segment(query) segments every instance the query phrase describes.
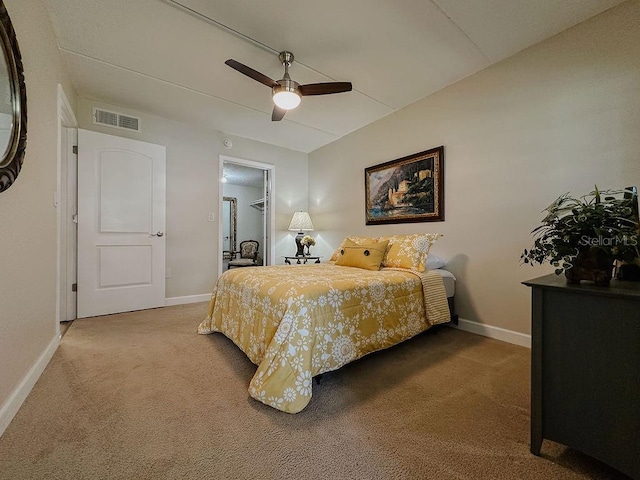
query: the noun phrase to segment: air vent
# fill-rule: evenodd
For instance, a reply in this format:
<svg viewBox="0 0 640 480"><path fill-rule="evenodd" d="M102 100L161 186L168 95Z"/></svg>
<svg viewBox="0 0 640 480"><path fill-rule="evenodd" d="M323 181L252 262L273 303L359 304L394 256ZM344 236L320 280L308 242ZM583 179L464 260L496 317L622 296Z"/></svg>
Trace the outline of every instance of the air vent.
<svg viewBox="0 0 640 480"><path fill-rule="evenodd" d="M93 122L94 124L107 126L139 132L140 130L140 120L139 118L101 109L95 108L93 110Z"/></svg>
<svg viewBox="0 0 640 480"><path fill-rule="evenodd" d="M139 129L139 119L134 117L119 115L118 118L118 126L122 128L138 131Z"/></svg>

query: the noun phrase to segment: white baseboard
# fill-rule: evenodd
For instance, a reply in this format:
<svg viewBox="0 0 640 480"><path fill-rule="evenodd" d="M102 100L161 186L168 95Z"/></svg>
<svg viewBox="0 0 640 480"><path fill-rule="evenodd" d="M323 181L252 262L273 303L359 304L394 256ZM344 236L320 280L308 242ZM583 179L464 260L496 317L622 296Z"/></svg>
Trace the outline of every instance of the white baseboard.
<svg viewBox="0 0 640 480"><path fill-rule="evenodd" d="M459 318L458 324L455 328L472 333L503 341L509 343L529 348L531 348L531 335L524 334L501 328Z"/></svg>
<svg viewBox="0 0 640 480"><path fill-rule="evenodd" d="M56 334L53 339L8 398L4 404L0 409L0 436L2 435L14 417L48 364L60 343L60 335Z"/></svg>
<svg viewBox="0 0 640 480"><path fill-rule="evenodd" d="M165 306L170 306L188 304L202 302L207 302L211 299L211 295L209 292L208 294L188 295L190 296L173 297L165 298Z"/></svg>

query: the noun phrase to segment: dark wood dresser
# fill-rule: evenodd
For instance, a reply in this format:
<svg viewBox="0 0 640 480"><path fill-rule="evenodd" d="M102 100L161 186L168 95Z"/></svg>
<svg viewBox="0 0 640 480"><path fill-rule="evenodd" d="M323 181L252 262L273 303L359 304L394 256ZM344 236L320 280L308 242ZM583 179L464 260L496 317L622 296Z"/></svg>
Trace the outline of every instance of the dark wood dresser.
<svg viewBox="0 0 640 480"><path fill-rule="evenodd" d="M613 280L610 287L598 287L591 284L567 285L565 277L552 274L522 283L532 288L531 441L531 452L539 456L543 438L555 441L585 453L636 479L640 479L640 283Z"/></svg>

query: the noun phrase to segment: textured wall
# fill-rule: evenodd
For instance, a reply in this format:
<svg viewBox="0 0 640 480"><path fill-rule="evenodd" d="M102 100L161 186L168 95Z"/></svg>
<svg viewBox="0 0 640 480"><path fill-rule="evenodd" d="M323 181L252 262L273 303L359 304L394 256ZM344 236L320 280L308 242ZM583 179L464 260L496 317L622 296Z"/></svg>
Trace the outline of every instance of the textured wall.
<svg viewBox="0 0 640 480"><path fill-rule="evenodd" d="M241 241L253 239L259 241L260 246L259 251L260 256L264 259L263 224L263 215L261 211L251 206L251 202L258 200L263 198L263 188L224 184L224 196L233 197L237 198L237 228L236 247L239 249Z"/></svg>
<svg viewBox="0 0 640 480"><path fill-rule="evenodd" d="M328 255L346 234L380 235L391 233L440 232L444 234L433 250L452 259L448 268L457 275L457 307L462 318L529 334L529 290L519 282L551 272L548 267L526 268L519 265L520 252L531 244L529 233L540 222L542 210L563 192L588 193L596 183L601 188L617 188L640 183L640 2L634 0L604 13L447 88L310 154L309 161L309 209L322 240L316 250ZM364 168L441 145L445 145L445 222L383 226L364 226Z"/></svg>
<svg viewBox="0 0 640 480"><path fill-rule="evenodd" d="M65 72L47 12L39 0L6 0L5 3L15 29L24 65L28 107L27 146L23 167L17 181L6 191L0 194L0 339L0 411L14 390L56 335L56 211L53 205L53 196L56 189L57 167L57 85L61 82L70 101L75 105L75 93Z"/></svg>
<svg viewBox="0 0 640 480"><path fill-rule="evenodd" d="M251 140L225 135L221 132L207 130L194 126L81 97L78 109L78 121L81 128L167 146L167 192L166 203L167 209L166 266L171 269L171 276L166 283L166 297L174 297L210 293L217 277L218 267L218 221L208 222L208 212L214 212L218 217L219 173L219 156L221 155L275 165L276 262L292 248L285 240L290 236L287 227L293 211L307 208L307 154L265 144ZM133 132L94 125L92 121L93 106L141 117L141 132ZM222 142L224 138L231 138L234 146L230 149L223 148Z"/></svg>

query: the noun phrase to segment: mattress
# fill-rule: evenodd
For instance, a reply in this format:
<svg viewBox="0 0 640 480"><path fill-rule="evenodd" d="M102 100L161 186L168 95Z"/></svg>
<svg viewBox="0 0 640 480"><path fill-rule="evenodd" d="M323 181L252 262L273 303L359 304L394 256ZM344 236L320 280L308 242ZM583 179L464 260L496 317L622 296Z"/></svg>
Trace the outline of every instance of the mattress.
<svg viewBox="0 0 640 480"><path fill-rule="evenodd" d="M442 276L444 284L446 295L449 298L455 296L455 285L456 279L454 275L450 272L446 270L442 269L435 269L430 271L436 272Z"/></svg>
<svg viewBox="0 0 640 480"><path fill-rule="evenodd" d="M258 368L249 385L249 393L255 399L282 411L296 413L304 409L311 398L312 377L338 368L369 353L395 345L437 324L448 322L451 317L441 274L430 271L418 273L398 268L386 268L374 271L325 263L309 265L254 267L228 270L219 278L214 289L207 316L197 330L202 334L220 332L232 340Z"/></svg>

